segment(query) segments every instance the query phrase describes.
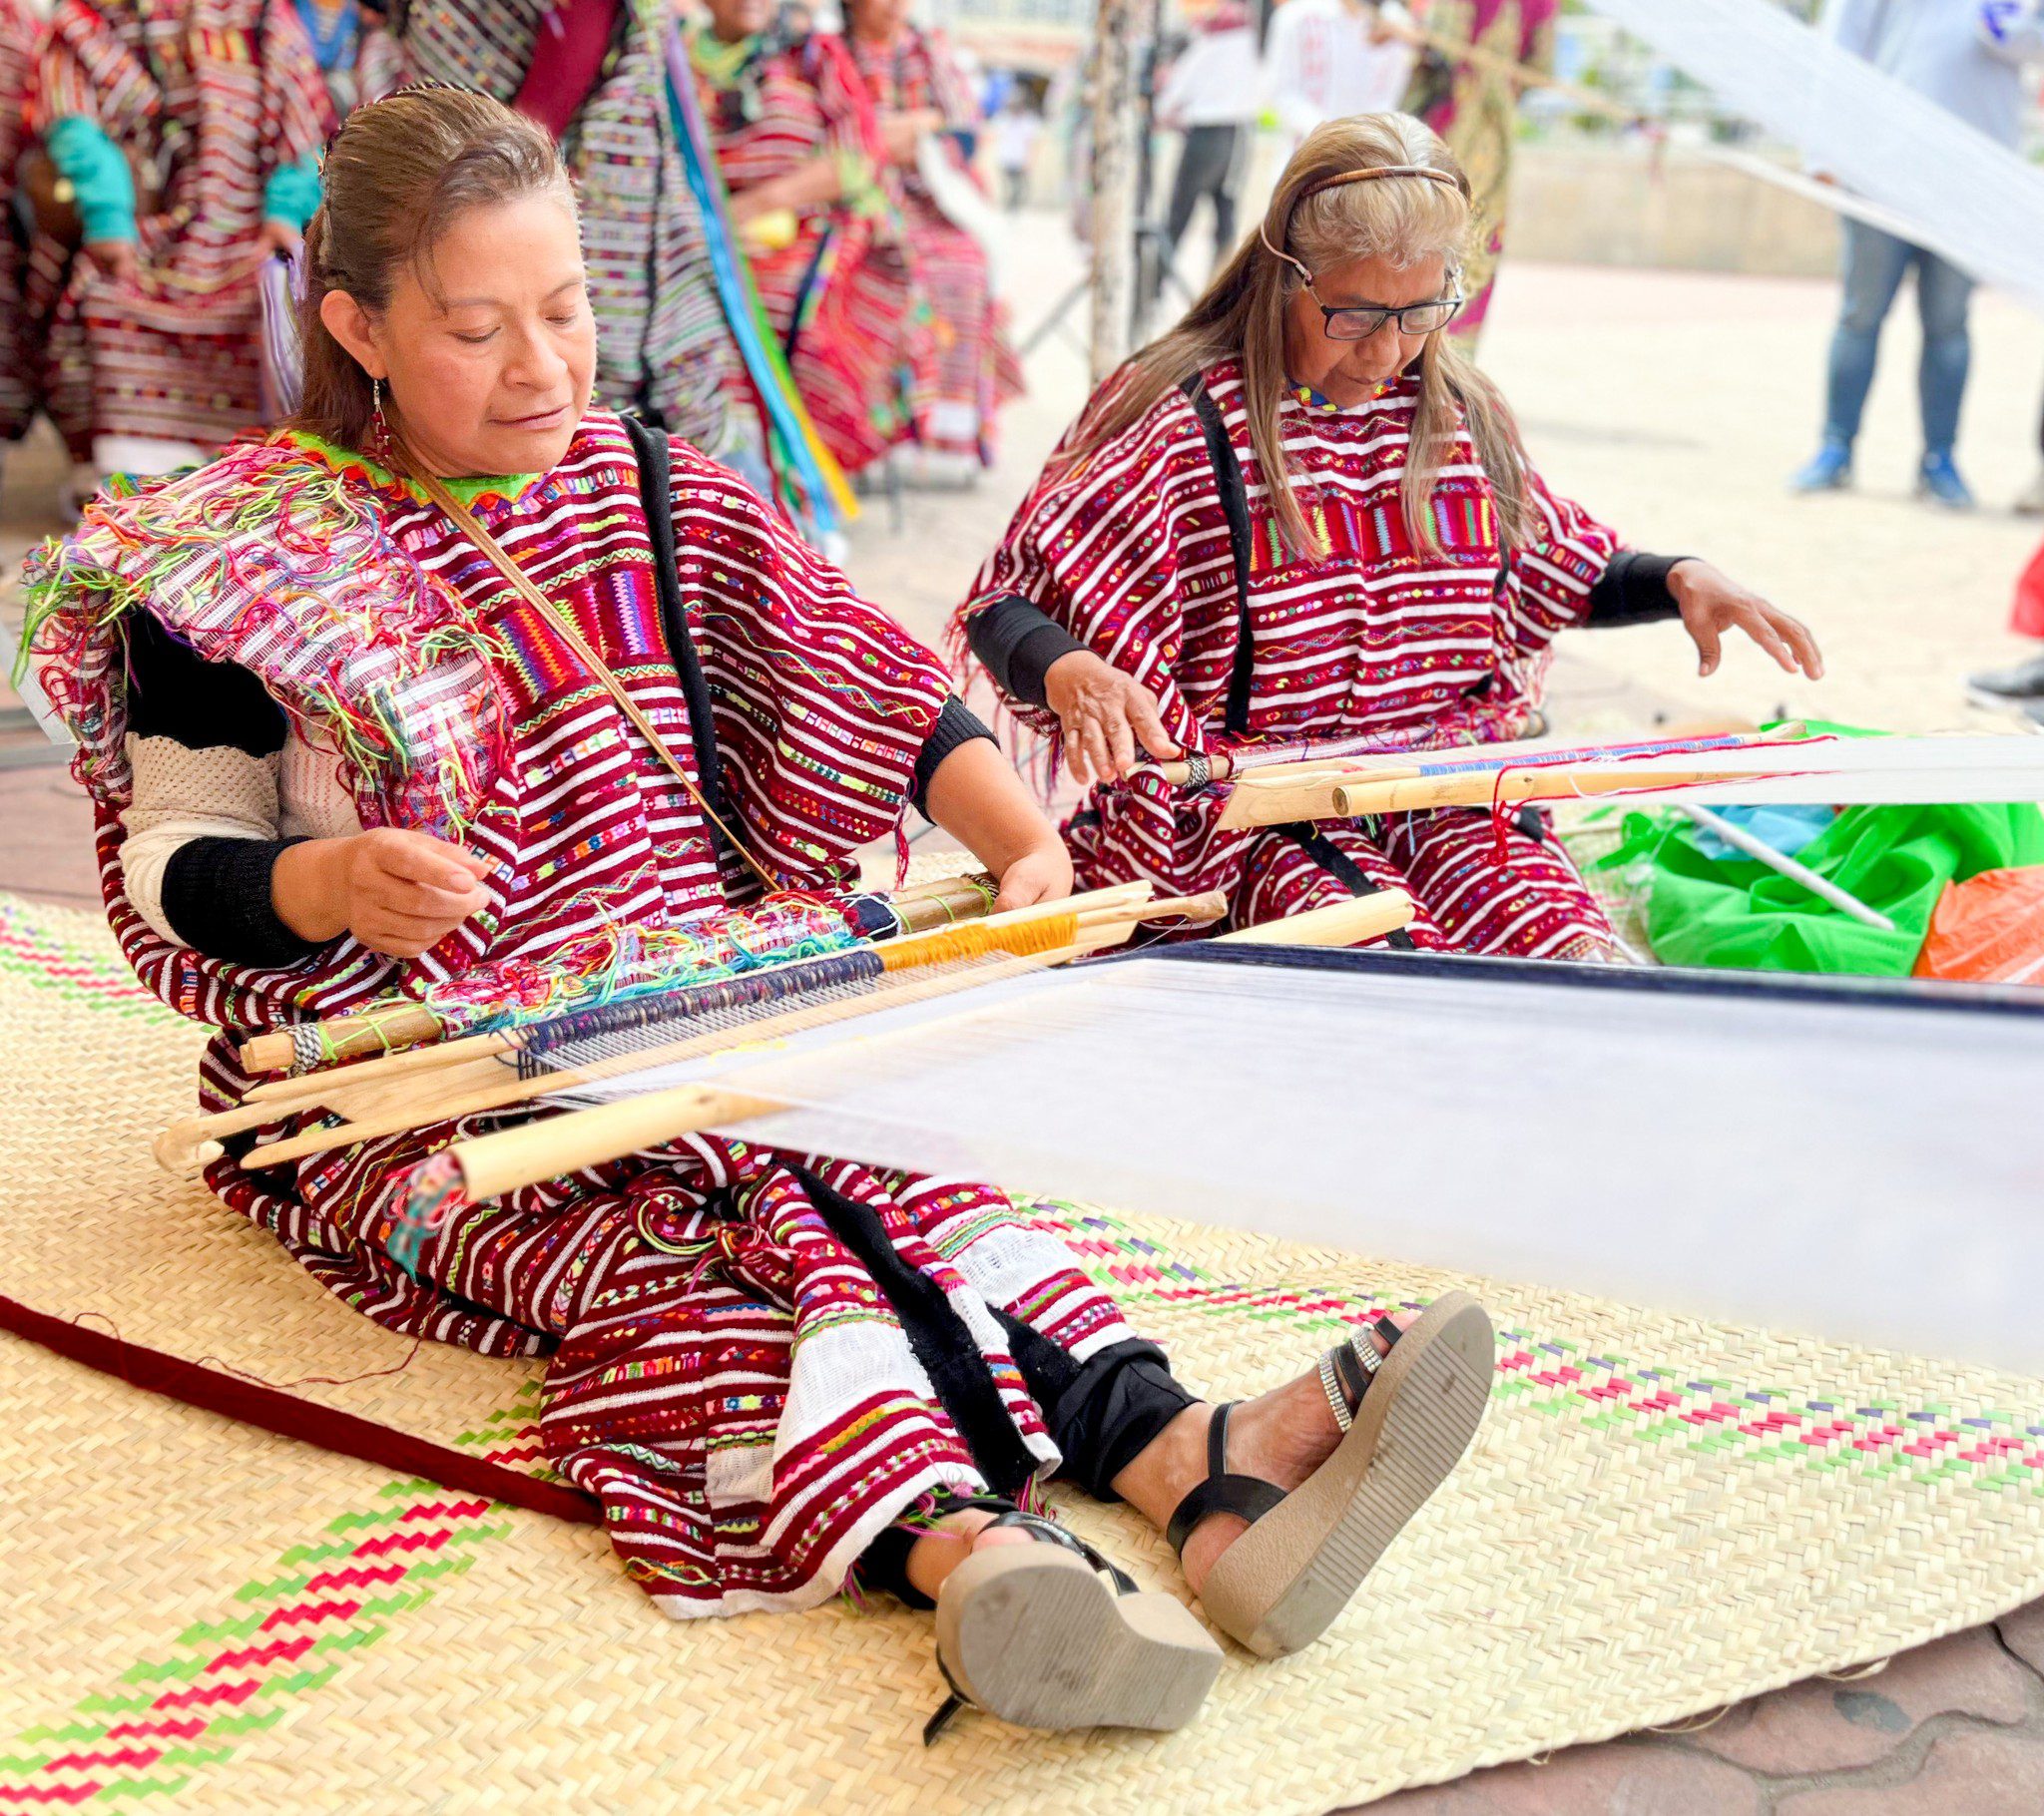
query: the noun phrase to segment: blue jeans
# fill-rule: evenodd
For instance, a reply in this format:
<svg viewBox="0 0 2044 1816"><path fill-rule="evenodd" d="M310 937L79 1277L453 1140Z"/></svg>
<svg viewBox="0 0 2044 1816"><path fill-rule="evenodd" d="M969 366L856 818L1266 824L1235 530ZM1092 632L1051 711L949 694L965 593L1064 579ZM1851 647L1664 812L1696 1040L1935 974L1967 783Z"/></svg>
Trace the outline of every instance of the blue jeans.
<svg viewBox="0 0 2044 1816"><path fill-rule="evenodd" d="M1914 264L1923 337L1918 384L1926 455L1951 454L1971 355L1966 313L1974 280L1936 254L1858 222L1846 220L1843 225L1842 307L1829 352L1825 436L1849 445L1856 436L1874 374L1880 330L1908 269Z"/></svg>

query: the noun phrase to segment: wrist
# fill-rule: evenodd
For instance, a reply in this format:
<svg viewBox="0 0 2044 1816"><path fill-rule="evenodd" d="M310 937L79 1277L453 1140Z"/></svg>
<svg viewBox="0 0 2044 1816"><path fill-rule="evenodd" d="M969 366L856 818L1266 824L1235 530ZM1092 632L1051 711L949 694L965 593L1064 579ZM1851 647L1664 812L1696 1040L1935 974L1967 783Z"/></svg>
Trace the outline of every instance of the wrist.
<svg viewBox="0 0 2044 1816"><path fill-rule="evenodd" d="M292 845L278 855L270 877L271 906L278 920L292 933L309 942L324 943L347 931L349 916L345 872L348 838L306 840Z"/></svg>
<svg viewBox="0 0 2044 1816"><path fill-rule="evenodd" d="M1679 608L1686 608L1691 602L1695 586L1708 570L1707 564L1696 558L1684 558L1673 565L1667 572L1665 583Z"/></svg>
<svg viewBox="0 0 2044 1816"><path fill-rule="evenodd" d="M1062 711L1057 696L1060 687L1075 684L1087 674L1091 672L1091 666L1102 661L1090 651L1081 648L1068 651L1049 664L1043 672L1043 685L1053 707Z"/></svg>

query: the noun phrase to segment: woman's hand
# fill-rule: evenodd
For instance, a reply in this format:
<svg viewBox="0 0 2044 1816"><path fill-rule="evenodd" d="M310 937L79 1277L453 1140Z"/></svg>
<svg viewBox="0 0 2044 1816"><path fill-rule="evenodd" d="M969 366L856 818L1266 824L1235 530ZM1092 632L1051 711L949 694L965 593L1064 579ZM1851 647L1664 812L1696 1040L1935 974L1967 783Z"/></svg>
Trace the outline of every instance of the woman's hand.
<svg viewBox="0 0 2044 1816"><path fill-rule="evenodd" d="M487 905L488 895L481 882L491 869L489 861L460 846L420 832L383 827L346 838L309 841L287 847L279 856L271 877L272 901L279 919L302 938L322 943L346 932L371 951L399 958L417 957Z"/></svg>
<svg viewBox="0 0 2044 1816"><path fill-rule="evenodd" d="M271 255L290 257L296 255L303 243L301 233L287 223L276 219L264 219L260 225L256 238L257 246L265 258Z"/></svg>
<svg viewBox="0 0 2044 1816"><path fill-rule="evenodd" d="M131 240L120 239L88 242L84 249L95 265L107 276L121 282L134 282L139 274L139 261L136 243Z"/></svg>
<svg viewBox="0 0 2044 1816"><path fill-rule="evenodd" d="M1088 651L1073 651L1051 665L1044 678L1048 702L1062 724L1064 764L1078 783L1122 778L1135 765L1138 744L1154 759L1177 758L1183 750L1164 728L1159 702L1143 685Z"/></svg>
<svg viewBox="0 0 2044 1816"><path fill-rule="evenodd" d="M1824 671L1818 647L1808 630L1798 621L1743 587L1707 563L1693 559L1680 562L1669 572L1668 581L1684 623L1700 654L1700 676L1710 677L1720 665L1722 637L1729 629L1742 631L1772 656L1783 670L1820 680Z"/></svg>
<svg viewBox="0 0 2044 1816"><path fill-rule="evenodd" d="M922 137L942 130L945 123L941 112L932 108L885 114L880 119L880 135L887 162L898 167L912 167L916 164L919 144Z"/></svg>
<svg viewBox="0 0 2044 1816"><path fill-rule="evenodd" d="M1073 893L1074 865L1062 841L1053 832L1047 840L1012 860L996 876L998 890L992 911L999 912L1065 899Z"/></svg>
<svg viewBox="0 0 2044 1816"><path fill-rule="evenodd" d="M991 737L974 737L949 750L931 775L925 797L925 811L936 824L964 844L997 880L997 911L1060 899L1072 893L1073 866L1061 840Z"/></svg>

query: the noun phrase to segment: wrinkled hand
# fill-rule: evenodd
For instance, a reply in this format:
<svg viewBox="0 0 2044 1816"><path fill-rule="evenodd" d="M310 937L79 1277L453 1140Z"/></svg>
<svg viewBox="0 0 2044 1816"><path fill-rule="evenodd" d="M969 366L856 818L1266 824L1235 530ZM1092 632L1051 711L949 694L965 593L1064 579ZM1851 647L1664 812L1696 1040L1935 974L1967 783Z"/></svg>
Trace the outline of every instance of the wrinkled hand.
<svg viewBox="0 0 2044 1816"><path fill-rule="evenodd" d="M895 167L912 167L916 164L918 143L925 129L927 116L918 112L888 115L880 122L880 136L887 161Z"/></svg>
<svg viewBox="0 0 2044 1816"><path fill-rule="evenodd" d="M256 240L264 257L273 254L288 257L296 255L302 245L302 235L287 223L273 219L265 219L260 225Z"/></svg>
<svg viewBox="0 0 2044 1816"><path fill-rule="evenodd" d="M1074 866L1061 840L1053 838L1047 843L1034 847L1009 863L1000 873L993 911L998 912L1064 899L1073 892Z"/></svg>
<svg viewBox="0 0 2044 1816"><path fill-rule="evenodd" d="M490 861L457 845L420 832L383 827L332 842L327 853L327 898L347 931L370 950L401 959L419 956L485 906L489 898L481 882L491 869Z"/></svg>
<svg viewBox="0 0 2044 1816"><path fill-rule="evenodd" d="M1690 560L1679 563L1669 574L1669 586L1676 599L1682 620L1700 654L1699 675L1708 677L1720 667L1723 635L1730 630L1742 631L1771 656L1786 673L1801 673L1813 681L1822 678L1823 664L1814 638L1800 622L1735 582L1705 562Z"/></svg>
<svg viewBox="0 0 2044 1816"><path fill-rule="evenodd" d="M1148 689L1091 653L1078 650L1052 664L1045 678L1049 703L1062 726L1064 760L1075 781L1119 779L1135 765L1138 744L1153 758L1166 759L1181 755L1181 747L1164 728L1158 702Z"/></svg>
<svg viewBox="0 0 2044 1816"><path fill-rule="evenodd" d="M95 264L108 276L122 282L133 282L139 274L138 252L134 240L89 241L84 248Z"/></svg>

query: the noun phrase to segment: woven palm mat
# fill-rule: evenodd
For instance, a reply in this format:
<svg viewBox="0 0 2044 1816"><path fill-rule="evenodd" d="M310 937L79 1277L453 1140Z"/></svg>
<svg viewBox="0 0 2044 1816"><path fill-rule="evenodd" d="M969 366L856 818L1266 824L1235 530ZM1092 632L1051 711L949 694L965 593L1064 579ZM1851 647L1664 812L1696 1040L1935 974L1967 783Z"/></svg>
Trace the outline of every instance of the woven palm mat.
<svg viewBox="0 0 2044 1816"><path fill-rule="evenodd" d="M1201 1721L1179 1735L1026 1736L971 1714L926 1752L917 1729L940 1693L924 1617L896 1609L670 1624L626 1581L599 1533L464 1499L148 1396L11 1338L0 1342L0 1811L79 1803L294 1811L520 1807L565 1793L597 1809L1081 1810L1218 1807L1318 1811L1569 1743L1674 1720L1796 1678L1878 1657L2044 1594L2044 1383L1691 1321L1565 1295L1478 1282L1502 1329L1496 1398L1468 1464L1407 1531L1325 1642L1276 1664L1235 1652ZM138 990L93 921L0 898L0 1038L9 1057L0 1193L0 1282L13 1296L480 1453L534 1465L535 1371L391 1337L326 1295L262 1235L151 1166L147 1136L188 1105L196 1037ZM1196 1385L1241 1395L1293 1372L1350 1317L1435 1294L1451 1282L1395 1264L1160 1221L1045 1206ZM1125 1512L1066 1501L1069 1518L1153 1582L1178 1587L1162 1545Z"/></svg>

